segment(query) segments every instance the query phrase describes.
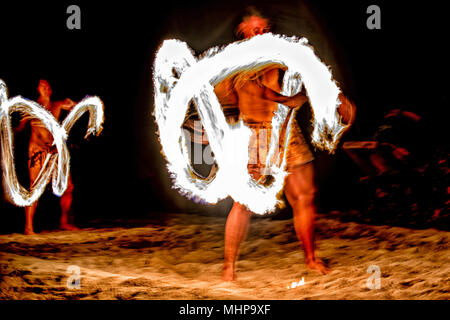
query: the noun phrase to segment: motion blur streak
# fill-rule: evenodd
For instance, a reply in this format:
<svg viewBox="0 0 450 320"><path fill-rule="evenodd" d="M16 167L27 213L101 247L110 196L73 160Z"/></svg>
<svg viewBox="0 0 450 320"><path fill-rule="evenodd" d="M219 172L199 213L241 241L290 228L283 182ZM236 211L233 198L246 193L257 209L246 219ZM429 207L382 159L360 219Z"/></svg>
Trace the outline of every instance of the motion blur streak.
<svg viewBox="0 0 450 320"><path fill-rule="evenodd" d="M285 155L280 163L272 158L282 125L288 120L286 145L288 143L294 112L289 112L287 107L279 104L272 121L273 133L271 137L267 167L273 178L271 185L263 185L254 180L247 171L248 155L248 145L251 133L250 129L241 121L236 124L228 124L223 113L217 97L214 93L214 86L228 77L254 69L258 69L274 64L287 68L283 81L282 94L293 95L305 87L314 114L312 142L316 147L333 151L345 126L340 121L337 110L340 104L338 97L340 91L333 79L330 71L317 57L305 38L288 37L266 33L247 40L235 42L223 48L216 47L209 50L196 59L187 44L178 40L165 40L156 54L153 73L155 101L154 115L158 126L159 138L170 175L176 188L189 198L199 199L208 203L214 203L229 196L258 214L271 213L280 202L278 198L287 174L285 170ZM187 142L182 130L182 126L190 101L194 103L206 132L219 169L213 179L203 179L196 175L190 164Z"/></svg>
<svg viewBox="0 0 450 320"><path fill-rule="evenodd" d="M101 133L104 119L104 106L102 101L97 97L87 97L74 106L61 125L57 121L52 114L39 104L33 101L25 99L19 96L9 99L7 88L4 82L0 78L0 129L2 156L3 180L5 190L10 201L19 206L28 206L37 201L44 191L51 177L53 176L52 183L53 191L56 195L61 196L67 188L70 158L66 142L69 133L74 124L85 112L89 111L89 120L87 132L85 138L91 134L97 135ZM42 125L52 134L57 153L49 153L41 170L38 177L31 187L29 191L20 184L17 178L15 167L13 149L13 132L11 124L11 113L18 112L30 119L35 119L40 120Z"/></svg>

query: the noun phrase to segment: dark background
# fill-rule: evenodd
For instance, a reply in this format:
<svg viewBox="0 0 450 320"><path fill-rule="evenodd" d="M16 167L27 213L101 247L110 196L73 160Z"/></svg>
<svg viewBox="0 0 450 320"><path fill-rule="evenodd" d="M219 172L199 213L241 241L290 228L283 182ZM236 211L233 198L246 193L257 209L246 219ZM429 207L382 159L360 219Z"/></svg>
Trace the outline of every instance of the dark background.
<svg viewBox="0 0 450 320"><path fill-rule="evenodd" d="M229 200L216 207L197 205L183 198L171 189L155 133L155 126L151 114L153 110L151 68L155 51L165 38L176 38L186 41L198 54L214 45L222 45L234 41L233 30L247 4L255 4L273 23L273 32L306 36L324 61L331 66L336 79L348 97L356 102L358 109L356 124L344 139L364 140L370 139L386 111L402 106L421 115L425 124L421 136L423 140L433 144L446 143L447 135L444 114L448 104L447 80L448 68L446 11L437 2L422 2L421 5L405 1L259 1L228 1L171 1L153 2L131 1L114 3L103 1L13 2L3 3L0 15L1 44L0 51L0 78L6 82L10 97L18 95L37 100L36 86L40 78L48 79L53 89L53 101L68 97L77 101L88 95L98 95L105 103L105 121L102 135L86 141L82 139L87 123L87 116L78 123L70 134L70 142L76 146L71 152L71 170L75 187L74 206L76 221L82 225L95 218L132 218L157 212L180 211L196 211L211 214L225 214L231 204ZM317 153L318 184L321 190L320 205L327 209L351 206L360 170L339 150L335 156ZM38 207L35 222L38 230L58 227L58 203L49 186ZM0 232L22 232L24 220L23 210L3 200L0 204ZM27 131L16 136L16 155L19 174L26 187ZM81 30L67 30L66 25L66 7L75 3L81 7ZM370 30L366 28L367 6L377 4L381 9L381 30Z"/></svg>

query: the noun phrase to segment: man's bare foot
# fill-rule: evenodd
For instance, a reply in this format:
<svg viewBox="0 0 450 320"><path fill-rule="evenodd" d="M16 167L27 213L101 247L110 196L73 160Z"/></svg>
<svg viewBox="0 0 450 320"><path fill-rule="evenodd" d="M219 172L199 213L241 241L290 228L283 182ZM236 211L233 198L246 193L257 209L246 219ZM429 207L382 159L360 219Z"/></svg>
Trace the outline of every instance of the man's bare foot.
<svg viewBox="0 0 450 320"><path fill-rule="evenodd" d="M233 268L225 267L223 268L222 279L224 281L234 281L236 279L234 270Z"/></svg>
<svg viewBox="0 0 450 320"><path fill-rule="evenodd" d="M79 228L72 224L66 223L60 225L60 229L70 231L76 231L80 230Z"/></svg>
<svg viewBox="0 0 450 320"><path fill-rule="evenodd" d="M24 232L25 235L34 235L36 234L33 230L32 228L26 228Z"/></svg>
<svg viewBox="0 0 450 320"><path fill-rule="evenodd" d="M315 260L310 260L306 262L307 269L308 268L312 270L315 270L325 275L331 271L325 264L321 259L317 258L313 259Z"/></svg>

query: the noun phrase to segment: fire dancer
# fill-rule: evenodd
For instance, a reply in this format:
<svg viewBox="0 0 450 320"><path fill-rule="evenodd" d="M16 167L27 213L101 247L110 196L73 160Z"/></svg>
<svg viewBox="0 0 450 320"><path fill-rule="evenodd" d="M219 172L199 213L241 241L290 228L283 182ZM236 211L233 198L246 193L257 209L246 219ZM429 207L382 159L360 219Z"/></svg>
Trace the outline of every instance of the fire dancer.
<svg viewBox="0 0 450 320"><path fill-rule="evenodd" d="M31 135L29 145L29 153L28 164L30 183L31 187L38 177L42 167L43 167L47 154L56 152L53 142L53 138L50 132L37 120L34 119L30 121L31 129ZM52 90L48 81L40 79L37 89L40 95L37 101L49 111L58 119L62 110L71 110L76 103L68 98L62 101L51 102L50 98L52 94ZM68 179L68 185L66 190L60 199L61 213L60 224L60 228L64 230L78 230L78 228L69 221L72 202L73 185L70 173ZM25 234L30 235L34 234L33 225L33 218L38 202L37 201L30 206L25 207ZM19 131L23 129L28 120L27 118L23 118L16 130Z"/></svg>
<svg viewBox="0 0 450 320"><path fill-rule="evenodd" d="M215 88L216 94L224 100L227 105L234 103L238 106L241 118L253 131L249 148L249 173L256 179L260 179L263 175L264 166L271 130L271 121L278 103L294 108L301 106L309 100L303 91L291 97L281 95L279 82L281 67L274 65L256 71L250 70L235 76L232 80L219 83ZM316 256L314 238L315 195L317 190L314 181L313 155L309 149L297 123L294 121L288 146L286 164L288 175L285 181L284 191L287 199L293 209L294 226L298 239L302 242L305 255L306 266L323 274L329 273L329 269L321 259ZM234 280L236 271L235 265L240 245L245 238L248 230L252 213L244 206L235 202L228 216L225 229L225 249L222 279L228 281ZM269 21L255 12L244 18L237 28L237 34L246 39L269 31ZM343 116L343 122L348 123L352 121L354 114L354 106L341 93L339 97L342 103L339 111ZM260 135L265 135L262 139Z"/></svg>

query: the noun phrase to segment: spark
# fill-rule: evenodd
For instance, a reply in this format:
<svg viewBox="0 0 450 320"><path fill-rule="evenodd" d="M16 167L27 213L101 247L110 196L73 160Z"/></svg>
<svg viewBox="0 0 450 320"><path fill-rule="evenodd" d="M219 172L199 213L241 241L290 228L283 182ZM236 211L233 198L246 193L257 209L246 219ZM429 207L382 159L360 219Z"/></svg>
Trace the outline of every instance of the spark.
<svg viewBox="0 0 450 320"><path fill-rule="evenodd" d="M292 289L305 285L305 281L303 276L302 279L297 282L295 281L290 284L292 285L288 285L287 288L288 289Z"/></svg>
<svg viewBox="0 0 450 320"><path fill-rule="evenodd" d="M197 59L187 44L178 40L165 40L156 54L153 71L155 107L154 113L163 154L167 161L167 167L175 188L188 197L195 197L207 203L214 203L229 196L257 214L272 212L281 202L278 198L286 176L286 156L279 162L272 160L282 125L287 121L287 126L284 152L286 153L290 135L291 123L296 112L288 112L289 108L279 104L272 121L272 132L266 166L270 171L274 181L268 186L263 186L253 179L248 172L247 165L249 159L248 146L251 130L241 120L236 124L227 124L220 103L214 93L214 86L228 77L237 73L276 64L287 68L283 81L282 94L295 95L304 86L308 95L314 115L312 143L319 148L333 151L345 125L341 123L337 112L340 102L338 98L339 90L327 66L322 63L304 38L287 37L268 33L256 36L250 39L233 43L223 48L216 47L207 51ZM214 178L206 180L196 175L190 163L186 138L182 131L182 126L188 106L192 100L195 104L219 168Z"/></svg>
<svg viewBox="0 0 450 320"><path fill-rule="evenodd" d="M92 134L97 135L101 133L104 119L104 106L102 101L97 96L87 97L75 105L71 111L60 125L53 115L42 106L35 102L19 96L8 98L8 93L6 85L0 78L0 131L2 155L3 182L5 190L10 201L19 206L28 206L37 201L44 191L51 177L53 191L55 195L60 196L64 193L67 187L70 165L70 157L66 143L69 132L75 123L85 112L89 112L89 119L88 126L85 138ZM30 190L25 189L18 181L15 166L13 150L13 132L11 122L11 115L14 111L26 115L27 119L35 119L40 120L42 124L53 136L53 144L56 148L57 152L54 154L47 154L44 164L36 180L30 188Z"/></svg>

